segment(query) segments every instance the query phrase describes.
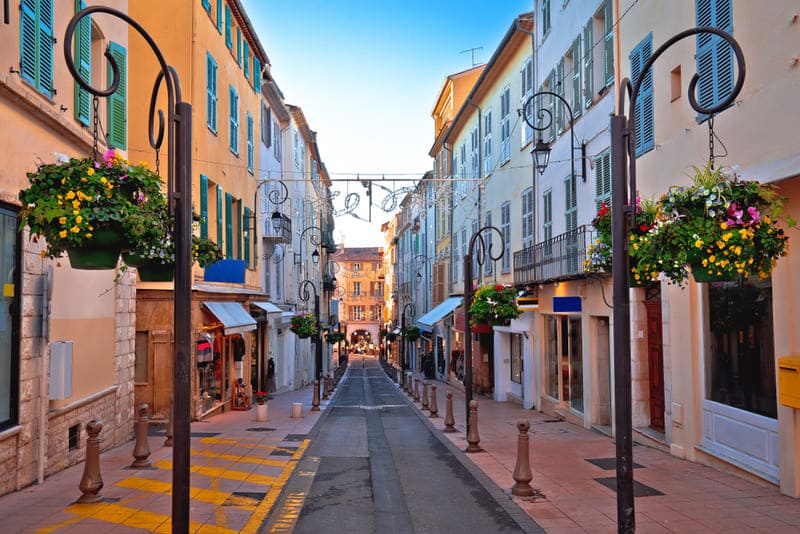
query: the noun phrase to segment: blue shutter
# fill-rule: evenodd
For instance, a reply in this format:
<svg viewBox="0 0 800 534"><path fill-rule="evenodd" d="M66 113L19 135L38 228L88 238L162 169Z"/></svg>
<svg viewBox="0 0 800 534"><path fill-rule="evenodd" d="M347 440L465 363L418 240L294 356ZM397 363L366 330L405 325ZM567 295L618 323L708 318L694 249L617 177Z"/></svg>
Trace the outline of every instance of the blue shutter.
<svg viewBox="0 0 800 534"><path fill-rule="evenodd" d="M697 48L696 52L698 80L697 89L698 103L704 107L711 107L717 105L731 93L734 81L733 62L733 52L727 42L720 38L709 34L698 34L696 38ZM696 0L696 20L697 26L712 27L731 33L733 32L732 4L730 0ZM697 115L698 122L705 120L708 115Z"/></svg>
<svg viewBox="0 0 800 534"><path fill-rule="evenodd" d="M652 69L648 69L641 82L636 102L636 130L635 135L636 145L636 155L638 156L654 148L654 113ZM645 63L650 59L652 52L652 32L632 50L630 55L631 69L631 78L635 84L642 73Z"/></svg>
<svg viewBox="0 0 800 534"><path fill-rule="evenodd" d="M253 56L253 86L256 92L261 92L261 64L259 58Z"/></svg>
<svg viewBox="0 0 800 534"><path fill-rule="evenodd" d="M217 243L220 248L222 248L224 243L223 238L223 201L222 186L217 184L217 208L216 212L217 222Z"/></svg>
<svg viewBox="0 0 800 534"><path fill-rule="evenodd" d="M38 23L38 52L39 56L38 63L38 90L52 97L53 93L53 49L54 45L53 36L53 0L39 0Z"/></svg>
<svg viewBox="0 0 800 534"><path fill-rule="evenodd" d="M74 36L74 55L76 62L76 66L81 79L88 83L91 83L91 16L87 15L81 19L77 26ZM91 119L91 95L76 82L75 85L75 96L74 111L76 120L85 126L89 126ZM86 7L83 0L75 0L75 11L77 12Z"/></svg>
<svg viewBox="0 0 800 534"><path fill-rule="evenodd" d="M244 259L248 267L252 267L251 263L250 246L250 231L248 226L250 223L251 215L251 211L248 207L244 207L244 214L242 220L243 235L244 241Z"/></svg>
<svg viewBox="0 0 800 534"><path fill-rule="evenodd" d="M20 32L21 36L20 46L21 58L21 77L36 87L38 70L37 65L37 51L38 47L37 42L37 4L36 0L22 0L21 5L21 28Z"/></svg>
<svg viewBox="0 0 800 534"><path fill-rule="evenodd" d="M48 96L52 98L53 76L53 7L52 0L22 0L21 5L20 52L20 69L22 78L31 84L38 90Z"/></svg>
<svg viewBox="0 0 800 534"><path fill-rule="evenodd" d="M236 45L237 61L240 67L242 66L242 37L240 28L237 25L236 32Z"/></svg>
<svg viewBox="0 0 800 534"><path fill-rule="evenodd" d="M249 80L250 69L249 52L249 45L247 41L243 41L243 62L244 74L245 78Z"/></svg>
<svg viewBox="0 0 800 534"><path fill-rule="evenodd" d="M204 175L200 174L200 181L200 238L208 238L208 178Z"/></svg>
<svg viewBox="0 0 800 534"><path fill-rule="evenodd" d="M216 0L216 11L217 29L221 35L223 31L223 10L222 8L224 0Z"/></svg>
<svg viewBox="0 0 800 534"><path fill-rule="evenodd" d="M207 53L207 125L213 132L217 133L217 65L210 53Z"/></svg>
<svg viewBox="0 0 800 534"><path fill-rule="evenodd" d="M117 90L110 97L108 103L108 141L109 145L122 149L127 148L127 112L126 85L127 81L126 62L126 49L116 43L112 42L108 45L108 50L118 67L120 79ZM109 80L113 78L113 71L109 62L108 73Z"/></svg>
<svg viewBox="0 0 800 534"><path fill-rule="evenodd" d="M201 3L204 10L209 13L211 12L211 7L210 0L202 0Z"/></svg>
<svg viewBox="0 0 800 534"><path fill-rule="evenodd" d="M232 30L231 21L231 13L230 8L226 3L225 8L225 39L226 45L230 50L232 47L232 39L231 28Z"/></svg>
<svg viewBox="0 0 800 534"><path fill-rule="evenodd" d="M233 248L233 215L232 211L233 205L233 199L231 193L225 193L225 235L226 241L225 245L226 257L232 260L234 251Z"/></svg>
<svg viewBox="0 0 800 534"><path fill-rule="evenodd" d="M230 151L238 156L238 128L239 124L238 117L238 95L233 86L229 86L230 104L230 110L229 108L230 116L229 120L230 122L229 132L230 138Z"/></svg>
<svg viewBox="0 0 800 534"><path fill-rule="evenodd" d="M246 128L247 126L247 165L248 171L252 173L254 169L254 150L253 127L253 118L251 114L247 113L246 121L247 121Z"/></svg>

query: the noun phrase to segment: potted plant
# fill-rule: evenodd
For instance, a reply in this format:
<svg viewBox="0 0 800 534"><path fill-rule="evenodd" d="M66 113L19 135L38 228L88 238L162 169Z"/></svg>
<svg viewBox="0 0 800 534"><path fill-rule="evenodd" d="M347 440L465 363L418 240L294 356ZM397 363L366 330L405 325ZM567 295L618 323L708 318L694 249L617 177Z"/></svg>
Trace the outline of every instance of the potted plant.
<svg viewBox="0 0 800 534"><path fill-rule="evenodd" d="M509 324L510 320L519 317L521 311L517 305L516 300L517 293L513 286L497 284L488 284L478 288L475 292L469 309L470 313L470 325L475 327L479 324L502 325Z"/></svg>
<svg viewBox="0 0 800 534"><path fill-rule="evenodd" d="M335 344L345 340L346 334L342 332L331 331L327 334L326 339L329 344Z"/></svg>
<svg viewBox="0 0 800 534"><path fill-rule="evenodd" d="M385 337L389 342L393 342L396 340L397 336L396 332L390 331L388 332L387 332Z"/></svg>
<svg viewBox="0 0 800 534"><path fill-rule="evenodd" d="M20 213L20 227L29 226L33 240L44 238L48 244L42 256L56 258L66 251L73 269L111 269L116 266L120 252L131 247L125 234L126 222L140 210L151 199L161 196L162 179L147 168L146 163L130 164L113 150L108 150L100 161L74 158L65 163L40 165L37 171L27 174L31 186L18 193L23 207Z"/></svg>
<svg viewBox="0 0 800 534"><path fill-rule="evenodd" d="M658 215L653 226L642 236L631 236L631 255L635 258L637 271L653 277L662 271L671 282L681 285L687 280L690 271L697 282L728 281L757 274L761 278L768 277L780 257L786 254L787 236L778 224L783 202L775 187L754 181L731 179L720 169L715 170L709 165L702 169L695 167L690 186L673 186L658 202ZM786 222L791 228L796 223L789 217Z"/></svg>
<svg viewBox="0 0 800 534"><path fill-rule="evenodd" d="M315 336L319 333L320 328L317 320L313 314L303 314L292 317L291 322L290 330L298 336L303 339Z"/></svg>
<svg viewBox="0 0 800 534"><path fill-rule="evenodd" d="M260 422L264 422L268 420L268 408L267 403L268 397L268 393L264 391L259 391L255 393L253 401L256 403L256 421Z"/></svg>
<svg viewBox="0 0 800 534"><path fill-rule="evenodd" d="M411 327L407 327L401 331L401 335L407 339L407 340L412 342L417 340L421 335L421 331L418 327L414 326L409 326Z"/></svg>

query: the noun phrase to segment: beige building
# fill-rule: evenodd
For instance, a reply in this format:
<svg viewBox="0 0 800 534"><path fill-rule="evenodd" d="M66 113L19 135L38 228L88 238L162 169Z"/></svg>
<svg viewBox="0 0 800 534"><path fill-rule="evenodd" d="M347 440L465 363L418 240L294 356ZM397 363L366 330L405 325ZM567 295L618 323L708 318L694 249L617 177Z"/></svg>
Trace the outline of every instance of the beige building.
<svg viewBox="0 0 800 534"><path fill-rule="evenodd" d="M339 306L341 322L346 333L351 355L367 353L376 354L380 342L380 331L384 325L385 294L384 251L379 247L345 247L334 258L339 267L337 277L338 285L342 290Z"/></svg>
<svg viewBox="0 0 800 534"><path fill-rule="evenodd" d="M32 241L27 229L17 232L18 192L29 185L25 173L35 171L38 165L92 156L94 118L89 93L79 89L64 64L63 43L67 23L83 2L56 2L52 0L32 0L6 14L11 24L0 26L0 57L8 67L0 75L0 120L5 126L0 135L4 163L0 169L0 226L3 235L0 260L4 283L0 311L0 494L18 490L85 458L86 423L95 418L102 420L101 450L120 445L131 437L134 414L133 378L134 326L136 287L134 278L117 270L89 271L72 269L66 255L55 262L41 257L44 241ZM95 87L104 88L110 83L103 51L110 46L125 73L128 67L124 60L128 50L128 28L122 20L98 15L79 24L73 43L77 62ZM97 138L100 155L110 143L126 153L124 116L129 107L123 90L114 97L119 105L113 118L106 99L100 99L97 117L103 127ZM112 0L101 3L126 13L128 1ZM28 39L32 32L41 38ZM112 132L109 140L103 132Z"/></svg>

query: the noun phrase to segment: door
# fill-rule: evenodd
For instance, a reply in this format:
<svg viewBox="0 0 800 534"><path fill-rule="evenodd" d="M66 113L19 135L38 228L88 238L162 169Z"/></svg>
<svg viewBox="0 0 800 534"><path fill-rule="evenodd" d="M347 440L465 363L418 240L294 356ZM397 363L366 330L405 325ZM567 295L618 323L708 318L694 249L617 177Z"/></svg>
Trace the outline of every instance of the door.
<svg viewBox="0 0 800 534"><path fill-rule="evenodd" d="M661 300L659 295L657 299L645 300L647 323L647 347L648 351L650 427L661 432L665 431L664 415L665 411L664 382L663 358Z"/></svg>
<svg viewBox="0 0 800 534"><path fill-rule="evenodd" d="M153 365L153 404L151 413L155 417L169 419L170 396L173 391L173 350L172 331L158 331L152 331L150 340Z"/></svg>

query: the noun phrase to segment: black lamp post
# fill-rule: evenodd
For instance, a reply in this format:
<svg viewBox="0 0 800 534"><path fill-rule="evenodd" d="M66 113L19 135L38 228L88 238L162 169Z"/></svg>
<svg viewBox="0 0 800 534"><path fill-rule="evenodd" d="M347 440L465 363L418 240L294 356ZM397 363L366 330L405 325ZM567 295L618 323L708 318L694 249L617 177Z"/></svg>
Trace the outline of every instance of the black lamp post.
<svg viewBox="0 0 800 534"><path fill-rule="evenodd" d="M617 112L611 119L611 147L612 203L612 248L614 343L615 420L615 431L617 466L617 518L619 532L635 532L633 482L631 380L630 339L629 283L630 269L627 247L628 227L635 225L635 209L629 202L636 197L635 105L642 81L656 60L671 46L684 38L703 33L715 35L726 41L735 54L738 67L737 80L729 96L716 105L706 108L697 103L695 92L700 75L695 74L689 84L688 94L690 105L697 113L711 116L727 108L737 97L743 85L745 77L745 63L743 53L738 43L727 32L711 27L700 27L686 30L673 36L654 52L642 68L638 79L633 82L626 78L620 81ZM625 94L627 89L629 95L628 99L629 119L625 114Z"/></svg>
<svg viewBox="0 0 800 534"><path fill-rule="evenodd" d="M314 315L319 327L320 325L320 309L319 294L315 285L312 281L305 279L301 283L298 293L299 299L306 304L310 298L309 287L313 290L314 300ZM319 328L314 338L315 348L315 366L314 375L315 379L319 380L321 376L322 360L322 351L321 328Z"/></svg>
<svg viewBox="0 0 800 534"><path fill-rule="evenodd" d="M317 247L321 244L321 236L322 232L320 228L316 226L310 226L301 231L300 238L299 253L295 253L295 264L302 264L303 260L303 246L304 238L308 232L311 232L308 237L309 242L314 246ZM319 265L320 255L318 249L315 248L312 254L312 261L315 265Z"/></svg>
<svg viewBox="0 0 800 534"><path fill-rule="evenodd" d="M571 175L574 180L576 176L574 151L579 150L582 163L582 178L585 183L587 179L586 162L586 146L584 142L577 148L573 127L574 123L573 111L568 102L561 96L555 93L547 91L540 91L528 98L523 107L523 119L534 131L541 132L550 128L553 120L552 113L547 109L539 108L536 114L539 119L538 124L533 119L533 114L531 108L535 99L546 96L559 100L567 110L569 117L571 148ZM543 140L540 135L532 151L536 169L542 174L548 165L551 151L550 143Z"/></svg>
<svg viewBox="0 0 800 534"><path fill-rule="evenodd" d="M413 319L416 313L416 309L413 303L409 302L403 306L401 314L401 332L404 334L407 327L407 318L413 321ZM402 370L408 369L408 363L406 360L408 357L408 347L407 345L408 341L405 335L403 337L403 341L400 345L400 366Z"/></svg>
<svg viewBox="0 0 800 534"><path fill-rule="evenodd" d="M67 67L75 82L95 97L110 97L117 89L120 82L119 67L110 54L105 54L114 75L108 89L97 89L85 82L76 69L72 53L74 32L81 19L93 13L105 13L124 21L135 29L145 40L156 57L160 67L155 81L150 103L149 140L151 147L158 151L162 145L164 133L164 111L155 109L161 82L165 84L167 95L167 176L169 209L175 220L174 341L173 408L172 532L188 532L189 526L191 366L191 241L192 207L191 181L192 113L191 104L183 101L179 77L175 69L167 64L163 55L150 35L131 17L113 8L97 5L80 10L69 20L64 39L64 54Z"/></svg>
<svg viewBox="0 0 800 534"><path fill-rule="evenodd" d="M473 258L476 244L478 245L477 264L482 265L487 256L492 261L499 261L503 256L505 247L503 233L497 228L493 226L484 226L471 236L468 251L463 260L464 270L464 294L463 299L465 311L465 350L464 373L466 429L468 435L470 430L469 419L469 406L472 399L472 347L470 318L471 320L470 308L474 292L473 287ZM489 243L488 250L482 233L496 231L500 238L499 254L495 255L493 251L493 242Z"/></svg>
<svg viewBox="0 0 800 534"><path fill-rule="evenodd" d="M421 280L423 284L430 281L431 277L429 276L431 261L425 254L416 254L413 260L415 265L418 269L423 268L425 272L424 276L418 271L415 277ZM428 296L431 292L423 290L422 306L426 312L429 310L428 301Z"/></svg>

